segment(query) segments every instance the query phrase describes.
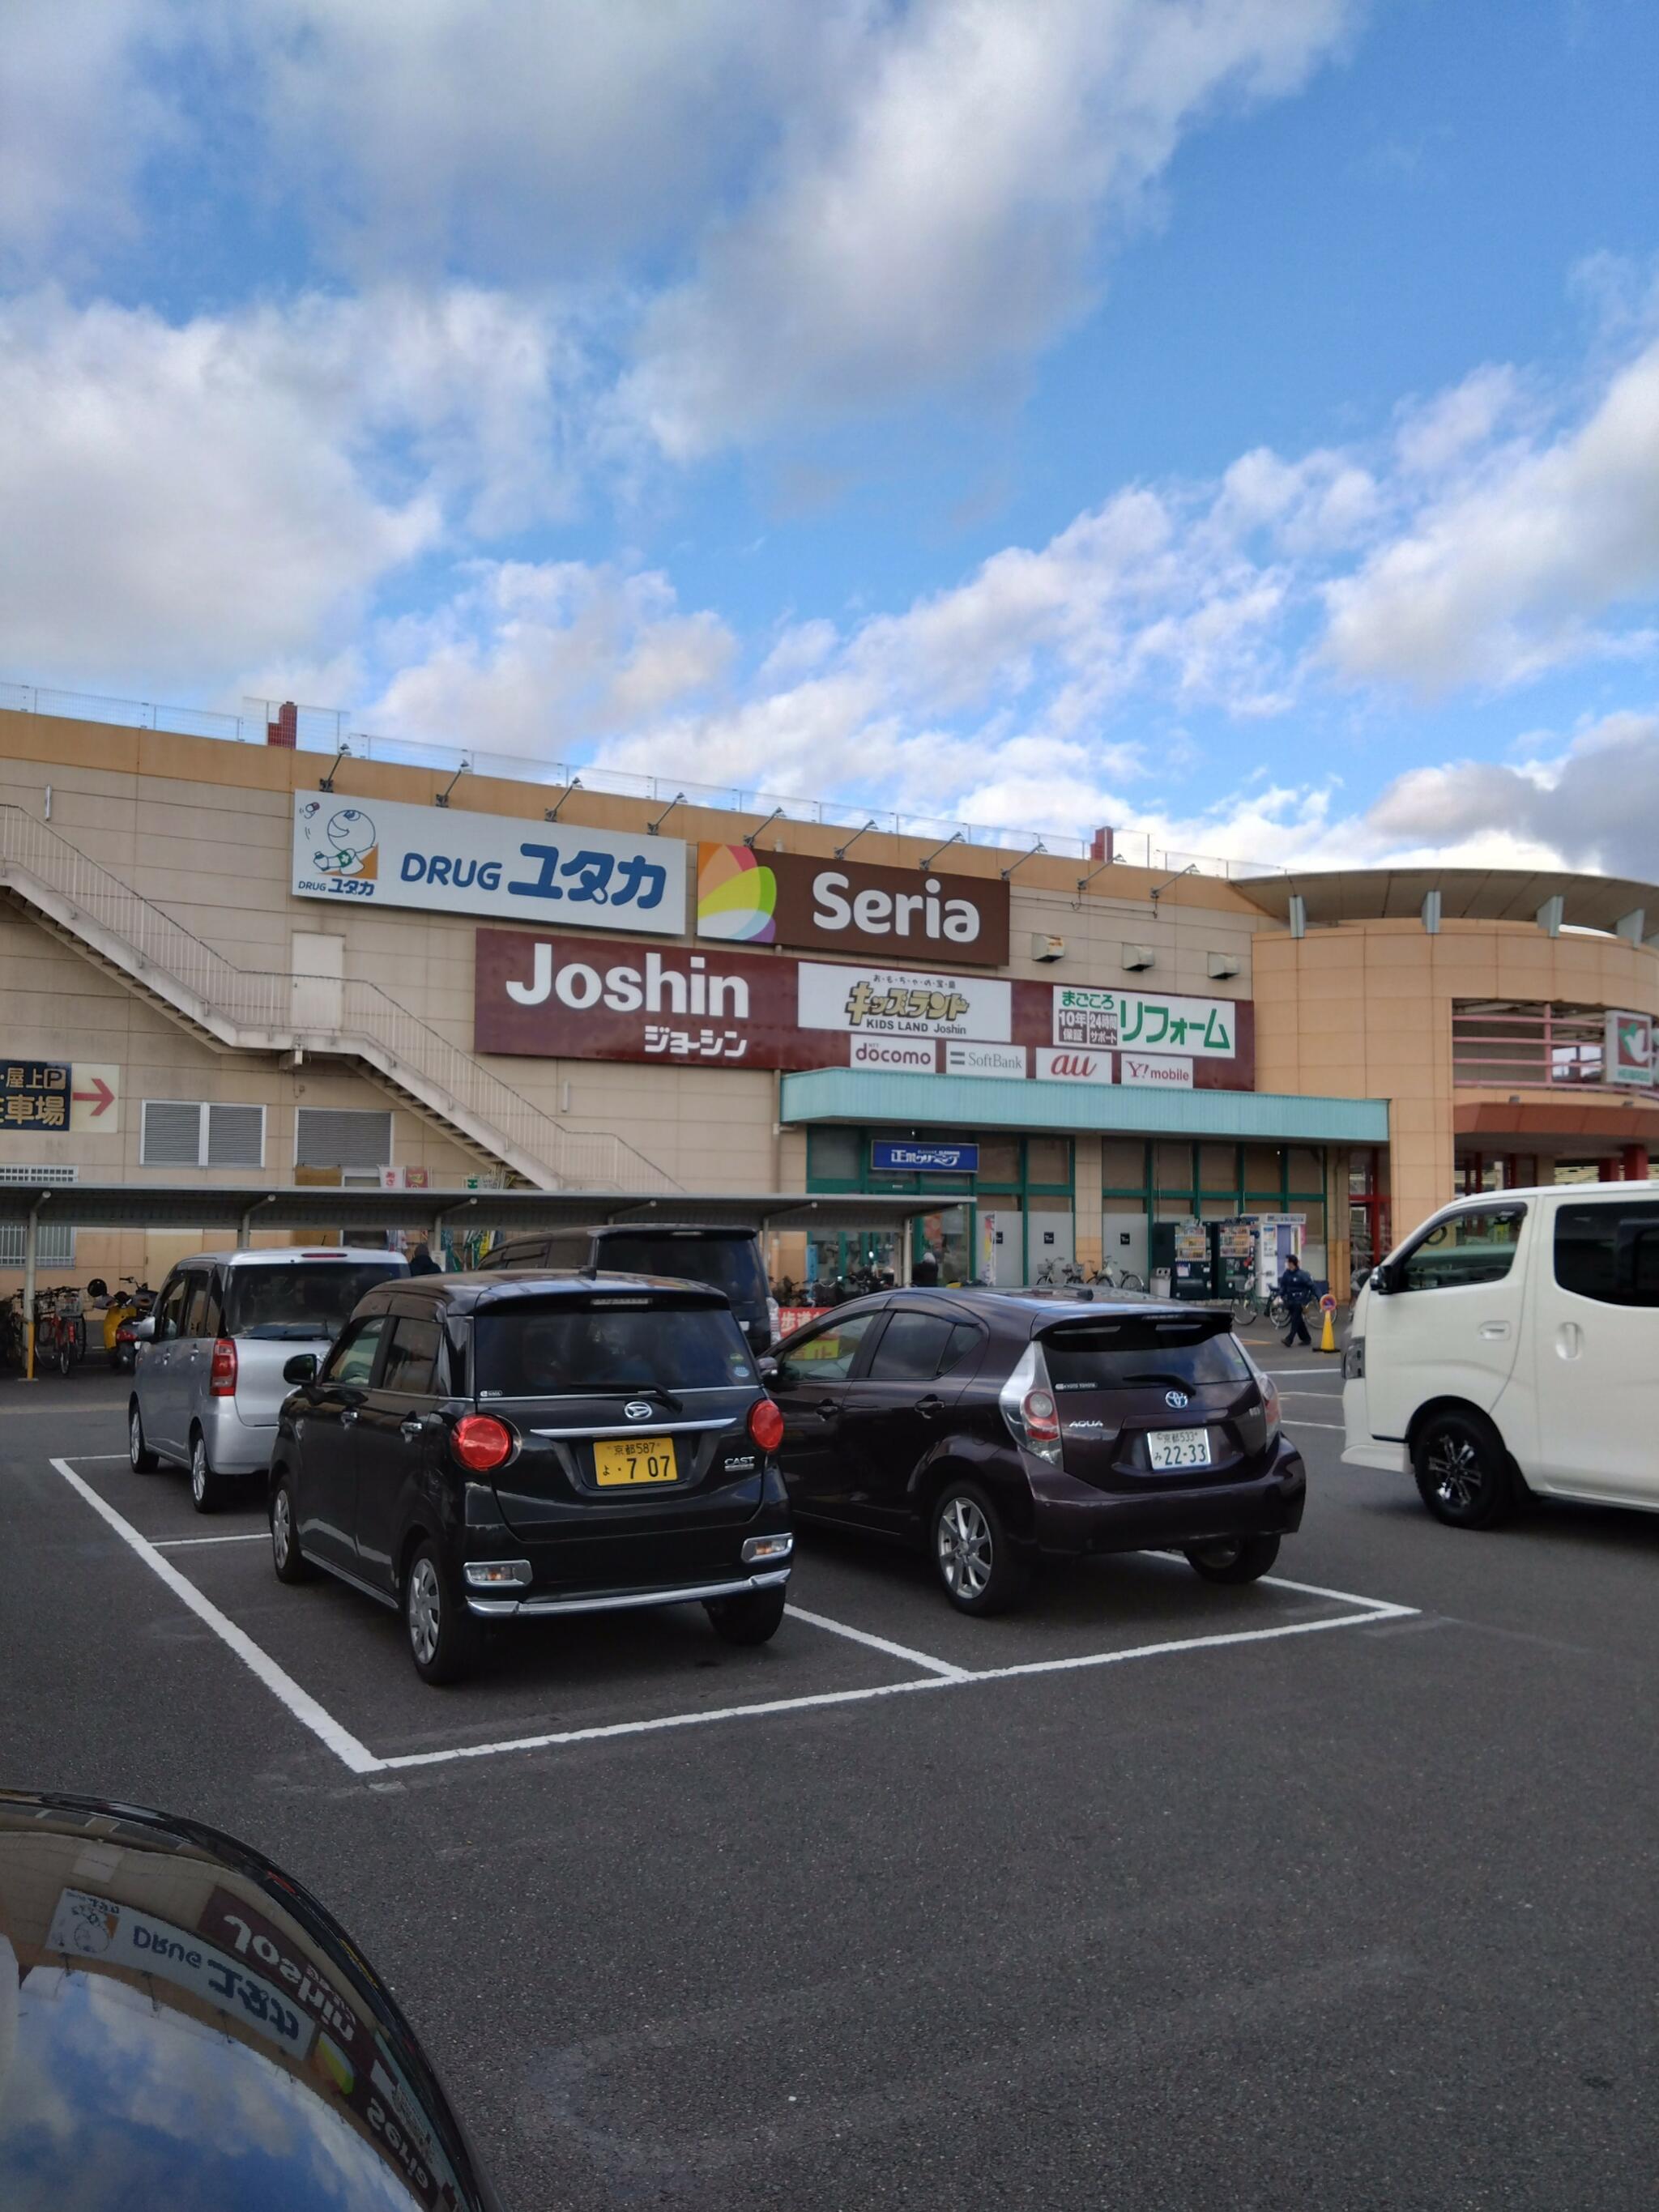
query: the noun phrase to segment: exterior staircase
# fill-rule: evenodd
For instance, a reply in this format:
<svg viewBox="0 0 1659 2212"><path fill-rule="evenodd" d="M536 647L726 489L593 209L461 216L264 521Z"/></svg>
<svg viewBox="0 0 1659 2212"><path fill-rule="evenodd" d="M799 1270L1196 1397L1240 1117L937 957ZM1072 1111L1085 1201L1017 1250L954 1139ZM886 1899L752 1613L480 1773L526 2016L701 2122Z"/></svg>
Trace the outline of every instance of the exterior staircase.
<svg viewBox="0 0 1659 2212"><path fill-rule="evenodd" d="M568 1130L374 984L240 969L17 805L0 804L0 889L33 921L208 1046L220 1051L348 1059L382 1089L514 1182L540 1189L672 1194L680 1187L646 1157L611 1133Z"/></svg>

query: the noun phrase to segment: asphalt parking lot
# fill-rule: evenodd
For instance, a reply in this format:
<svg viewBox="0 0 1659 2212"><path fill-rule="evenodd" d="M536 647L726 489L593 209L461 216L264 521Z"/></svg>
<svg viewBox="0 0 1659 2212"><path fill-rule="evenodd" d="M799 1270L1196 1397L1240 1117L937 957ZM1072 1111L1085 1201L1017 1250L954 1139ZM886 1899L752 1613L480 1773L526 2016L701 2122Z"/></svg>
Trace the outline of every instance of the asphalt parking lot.
<svg viewBox="0 0 1659 2212"><path fill-rule="evenodd" d="M1655 2098L1659 1517L1553 1509L1486 1538L1439 1529L1404 1481L1340 1466L1336 1363L1269 1348L1311 1476L1308 1521L1267 1584L1219 1589L1162 1557L1096 1561L1046 1581L1029 1610L989 1623L955 1616L912 1559L808 1536L782 1632L758 1651L720 1644L697 1610L550 1622L501 1635L477 1680L435 1693L413 1676L397 1619L337 1584L277 1585L257 1511L196 1516L179 1473L135 1476L125 1465L122 1382L90 1367L65 1382L0 1387L0 1778L157 1803L237 1832L316 1887L398 1990L514 2206L1648 2206L1659 2151Z"/></svg>

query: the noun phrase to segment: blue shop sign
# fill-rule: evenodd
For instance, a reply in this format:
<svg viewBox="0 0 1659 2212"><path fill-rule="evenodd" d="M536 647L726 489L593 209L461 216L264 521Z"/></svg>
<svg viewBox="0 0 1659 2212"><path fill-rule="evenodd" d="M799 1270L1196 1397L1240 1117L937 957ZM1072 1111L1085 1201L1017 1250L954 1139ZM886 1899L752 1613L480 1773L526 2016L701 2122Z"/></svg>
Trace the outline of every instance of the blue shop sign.
<svg viewBox="0 0 1659 2212"><path fill-rule="evenodd" d="M872 1146L872 1168L875 1172L897 1174L918 1173L975 1176L979 1170L979 1147L976 1143L951 1144L876 1140Z"/></svg>

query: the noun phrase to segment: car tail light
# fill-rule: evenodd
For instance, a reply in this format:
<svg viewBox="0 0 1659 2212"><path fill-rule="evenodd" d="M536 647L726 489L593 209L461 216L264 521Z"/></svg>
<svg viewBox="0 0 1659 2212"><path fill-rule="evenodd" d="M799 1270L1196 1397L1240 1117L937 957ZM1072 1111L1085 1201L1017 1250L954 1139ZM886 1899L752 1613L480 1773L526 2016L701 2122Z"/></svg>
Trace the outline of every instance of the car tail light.
<svg viewBox="0 0 1659 2212"><path fill-rule="evenodd" d="M1048 1389L1040 1387L1028 1392L1022 1401L1021 1412L1026 1431L1027 1441L1034 1446L1059 1440L1060 1431L1058 1413L1053 1395Z"/></svg>
<svg viewBox="0 0 1659 2212"><path fill-rule="evenodd" d="M221 1337L215 1343L211 1357L209 1383L210 1394L215 1396L234 1396L236 1391L238 1374L238 1356L234 1339Z"/></svg>
<svg viewBox="0 0 1659 2212"><path fill-rule="evenodd" d="M1006 1425L1014 1439L1027 1450L1056 1466L1060 1464L1061 1453L1060 1415L1039 1341L1034 1340L1027 1347L1001 1389L998 1399Z"/></svg>
<svg viewBox="0 0 1659 2212"><path fill-rule="evenodd" d="M1282 1425L1282 1408L1280 1396L1274 1382L1264 1373L1261 1375L1261 1389L1266 1423L1266 1440L1270 1444L1280 1435Z"/></svg>
<svg viewBox="0 0 1659 2212"><path fill-rule="evenodd" d="M747 1425L750 1437L761 1450L769 1454L775 1451L782 1442L785 1431L784 1418L778 1405L768 1396L757 1401L750 1407Z"/></svg>
<svg viewBox="0 0 1659 2212"><path fill-rule="evenodd" d="M458 1420L452 1433L451 1446L458 1462L472 1473L487 1473L503 1465L511 1455L515 1443L514 1433L505 1424L491 1416L469 1414Z"/></svg>

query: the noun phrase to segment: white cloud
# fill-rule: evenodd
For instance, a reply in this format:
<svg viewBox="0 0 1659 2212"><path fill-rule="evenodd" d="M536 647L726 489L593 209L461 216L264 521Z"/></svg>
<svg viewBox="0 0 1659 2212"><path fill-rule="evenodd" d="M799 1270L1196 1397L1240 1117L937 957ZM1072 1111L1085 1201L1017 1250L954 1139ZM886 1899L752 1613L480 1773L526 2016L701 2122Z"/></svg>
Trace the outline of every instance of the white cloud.
<svg viewBox="0 0 1659 2212"><path fill-rule="evenodd" d="M459 288L441 295L390 290L349 301L321 296L175 325L145 309L71 307L53 293L0 305L0 478L6 485L6 527L0 543L0 657L22 673L72 682L206 685L252 663L289 656L309 661L339 647L386 574L456 529L497 527L556 509L566 494L560 431L567 349L540 313Z"/></svg>
<svg viewBox="0 0 1659 2212"><path fill-rule="evenodd" d="M1430 454L1452 453L1455 477L1352 576L1330 584L1328 654L1340 674L1352 680L1399 683L1430 696L1462 684L1512 684L1611 642L1597 625L1659 588L1659 343L1653 343L1613 374L1587 419L1545 442L1532 439L1487 448L1501 391L1490 372L1482 388L1454 404L1426 441Z"/></svg>
<svg viewBox="0 0 1659 2212"><path fill-rule="evenodd" d="M735 653L735 641L719 618L705 612L681 613L668 580L653 573L625 574L576 562L533 564L481 563L471 581L435 618L398 625L380 644L404 661L364 720L371 730L427 738L545 760L568 760L598 738L656 722L723 680Z"/></svg>
<svg viewBox="0 0 1659 2212"><path fill-rule="evenodd" d="M1377 839L1395 845L1466 849L1485 839L1515 858L1525 854L1646 880L1653 879L1659 848L1659 714L1624 711L1605 717L1584 729L1557 757L1514 765L1469 761L1414 770L1399 778L1367 812L1367 826Z"/></svg>
<svg viewBox="0 0 1659 2212"><path fill-rule="evenodd" d="M1096 280L1093 253L1105 224L1125 216L1169 160L1182 131L1221 94L1265 95L1291 90L1334 44L1351 11L1341 0L1191 0L1177 9L1139 0L1048 0L1042 7L987 0L920 0L908 10L861 10L816 105L804 104L744 207L708 231L694 279L659 300L647 319L631 398L669 453L684 457L787 423L901 404L1043 344L1087 301Z"/></svg>
<svg viewBox="0 0 1659 2212"><path fill-rule="evenodd" d="M428 0L220 0L224 33L263 105L272 191L297 191L328 241L357 270L420 273L459 264L512 279L611 269L618 253L672 246L732 191L781 114L811 94L826 41L866 13L863 0L490 0L483 6Z"/></svg>
<svg viewBox="0 0 1659 2212"><path fill-rule="evenodd" d="M173 126L170 112L143 70L145 47L167 30L166 13L155 0L52 0L42 6L22 1L6 9L0 41L0 116L3 117L3 158L0 158L0 265L39 266L70 235L131 232L130 191L139 161Z"/></svg>

